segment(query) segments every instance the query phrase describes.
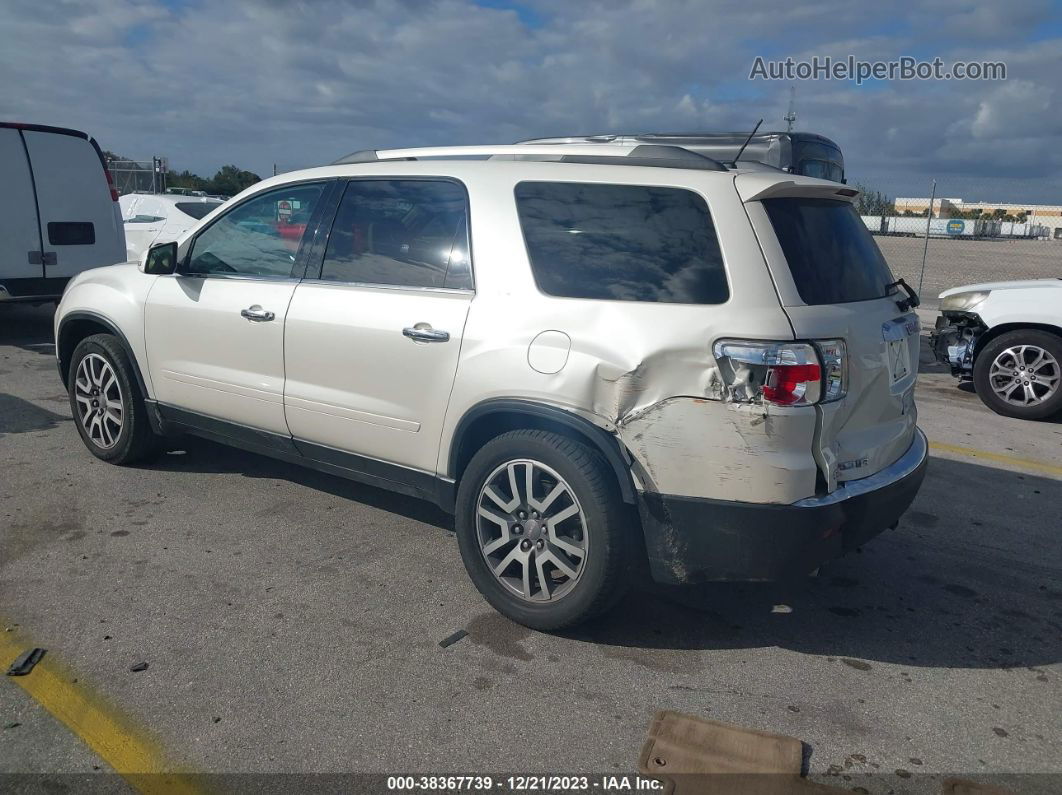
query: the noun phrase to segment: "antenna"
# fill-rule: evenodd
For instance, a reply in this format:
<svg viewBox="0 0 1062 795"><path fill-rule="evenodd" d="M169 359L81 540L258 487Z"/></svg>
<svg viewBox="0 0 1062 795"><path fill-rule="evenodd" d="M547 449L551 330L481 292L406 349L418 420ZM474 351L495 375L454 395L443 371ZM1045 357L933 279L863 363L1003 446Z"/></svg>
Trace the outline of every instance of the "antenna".
<svg viewBox="0 0 1062 795"><path fill-rule="evenodd" d="M787 132L792 132L794 122L796 121L797 117L795 110L795 86L790 85L790 99L787 112L783 117L783 119L787 124Z"/></svg>
<svg viewBox="0 0 1062 795"><path fill-rule="evenodd" d="M735 165L743 152L754 136L763 122L762 117L757 123L739 150L733 161Z"/></svg>

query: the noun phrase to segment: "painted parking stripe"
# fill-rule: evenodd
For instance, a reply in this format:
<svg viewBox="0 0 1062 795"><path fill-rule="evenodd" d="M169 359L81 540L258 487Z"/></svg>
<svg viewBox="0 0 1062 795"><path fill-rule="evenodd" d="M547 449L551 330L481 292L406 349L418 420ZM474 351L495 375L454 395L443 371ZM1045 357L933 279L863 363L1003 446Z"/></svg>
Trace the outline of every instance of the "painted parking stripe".
<svg viewBox="0 0 1062 795"><path fill-rule="evenodd" d="M174 767L165 757L158 745L142 731L135 729L130 721L88 688L81 684L55 660L50 650L30 673L23 676L0 677L7 682L16 684L53 716L68 727L74 734L126 780L132 788L144 794L171 793L178 795L197 795L201 792L185 776L173 773ZM4 670L23 652L32 646L0 634L0 670Z"/></svg>
<svg viewBox="0 0 1062 795"><path fill-rule="evenodd" d="M1062 478L1062 467L1044 462L1014 457L982 450L938 442L930 442L929 447L934 450L947 453L1009 465L1018 468L1040 472Z"/></svg>

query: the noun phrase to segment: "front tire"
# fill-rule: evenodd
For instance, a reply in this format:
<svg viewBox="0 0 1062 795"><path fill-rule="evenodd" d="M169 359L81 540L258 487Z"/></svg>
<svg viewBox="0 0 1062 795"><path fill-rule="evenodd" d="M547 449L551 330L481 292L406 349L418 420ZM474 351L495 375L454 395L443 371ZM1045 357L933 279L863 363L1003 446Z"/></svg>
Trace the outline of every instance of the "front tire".
<svg viewBox="0 0 1062 795"><path fill-rule="evenodd" d="M530 429L511 431L493 439L477 452L465 470L457 494L456 528L462 559L473 583L495 609L516 622L537 630L558 630L587 620L611 608L626 590L634 547L630 508L623 503L612 473L599 453L583 443L555 433Z"/></svg>
<svg viewBox="0 0 1062 795"><path fill-rule="evenodd" d="M987 407L1004 416L1032 420L1045 419L1062 411L1062 338L1054 334L1034 329L1021 329L1005 333L992 340L978 353L973 372L973 381L978 396Z"/></svg>
<svg viewBox="0 0 1062 795"><path fill-rule="evenodd" d="M69 399L75 425L87 448L98 458L119 465L129 464L148 457L158 449L158 438L151 429L142 395L126 353L118 339L111 334L98 334L86 338L77 345L72 355L68 380Z"/></svg>

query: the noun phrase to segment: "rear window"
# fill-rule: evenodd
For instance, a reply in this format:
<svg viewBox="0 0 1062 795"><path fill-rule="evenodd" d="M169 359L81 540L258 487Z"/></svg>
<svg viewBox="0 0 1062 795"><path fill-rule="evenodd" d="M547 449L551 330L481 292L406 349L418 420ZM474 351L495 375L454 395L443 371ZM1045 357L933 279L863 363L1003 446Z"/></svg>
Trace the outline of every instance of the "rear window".
<svg viewBox="0 0 1062 795"><path fill-rule="evenodd" d="M852 205L845 201L805 198L779 198L762 200L789 265L791 273L802 300L809 305L844 303L867 300L886 296L894 279L879 249Z"/></svg>
<svg viewBox="0 0 1062 795"><path fill-rule="evenodd" d="M575 183L524 182L517 185L515 193L519 217L536 284L547 295L591 299L674 303L713 304L725 302L730 294L712 218L703 198L689 190L661 187Z"/></svg>
<svg viewBox="0 0 1062 795"><path fill-rule="evenodd" d="M179 202L174 204L177 210L197 220L201 219L218 207L221 202Z"/></svg>
<svg viewBox="0 0 1062 795"><path fill-rule="evenodd" d="M47 222L48 237L50 245L91 245L95 243L94 225L90 222Z"/></svg>

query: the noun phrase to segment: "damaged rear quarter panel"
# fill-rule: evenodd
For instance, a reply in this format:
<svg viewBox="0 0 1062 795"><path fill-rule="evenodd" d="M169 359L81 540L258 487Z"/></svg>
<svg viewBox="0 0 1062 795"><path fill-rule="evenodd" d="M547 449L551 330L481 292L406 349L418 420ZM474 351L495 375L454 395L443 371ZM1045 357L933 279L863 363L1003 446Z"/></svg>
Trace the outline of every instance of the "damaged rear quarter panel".
<svg viewBox="0 0 1062 795"><path fill-rule="evenodd" d="M718 172L661 174L662 169L623 168L624 182L688 188L702 193L713 217L732 294L726 304L708 305L571 299L545 295L537 289L523 246L513 248L513 240L523 241L514 202L496 202L500 193L511 195L516 182L492 184L505 178L503 173L469 186L477 289L465 328L459 366L440 445L440 471L445 472L454 430L463 415L476 404L495 397L534 400L577 413L617 436L634 460L633 469L640 487L668 494L769 503L789 503L814 493L815 463L811 455L815 422L814 409L784 409L723 401L713 381L717 376L711 345L720 338L792 340L792 329L781 306L756 239L735 190L732 175ZM541 373L529 367L527 352L532 340L546 329L565 332L572 340L566 364L556 373ZM602 171L591 166L556 164L557 181L617 183L619 179L602 179Z"/></svg>

